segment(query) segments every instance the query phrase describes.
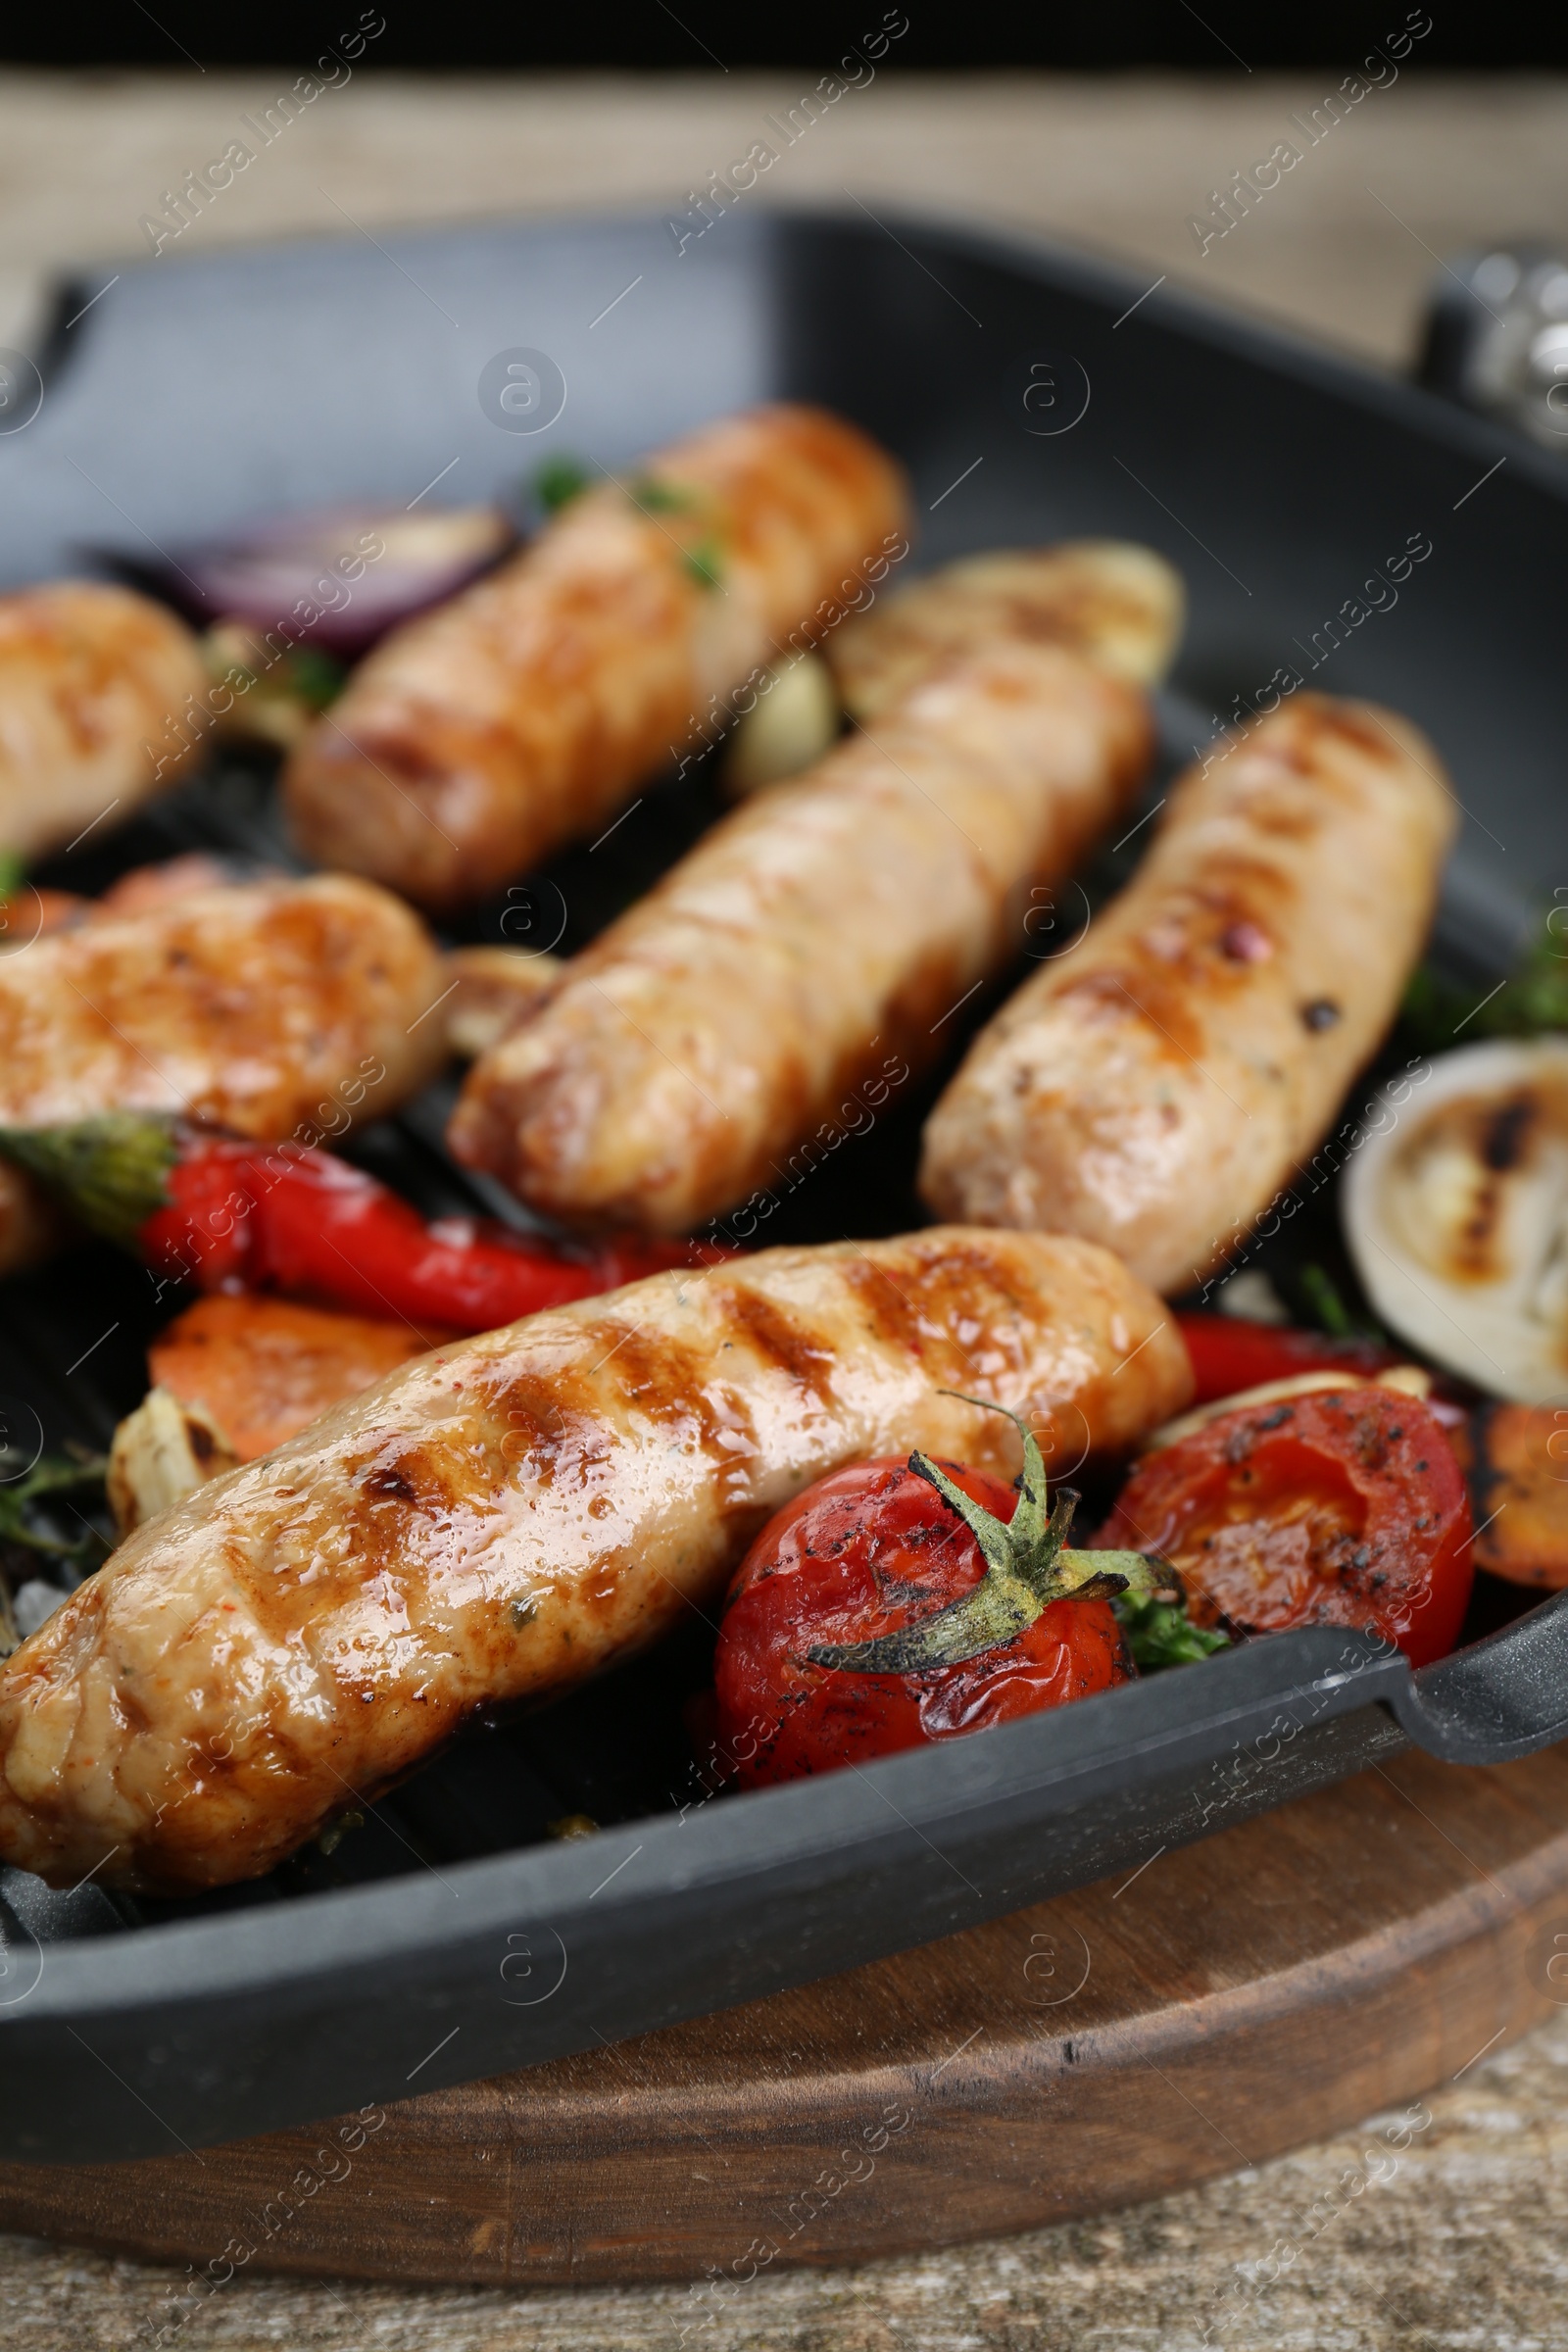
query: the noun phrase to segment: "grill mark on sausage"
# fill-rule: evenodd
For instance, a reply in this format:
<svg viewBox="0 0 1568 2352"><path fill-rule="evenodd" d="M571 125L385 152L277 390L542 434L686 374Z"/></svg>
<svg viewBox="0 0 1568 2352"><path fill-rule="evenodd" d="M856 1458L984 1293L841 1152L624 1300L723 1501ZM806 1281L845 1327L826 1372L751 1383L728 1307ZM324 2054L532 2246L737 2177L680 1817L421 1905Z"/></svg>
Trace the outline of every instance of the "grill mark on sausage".
<svg viewBox="0 0 1568 2352"><path fill-rule="evenodd" d="M389 1465L372 1471L365 1480L361 1492L368 1497L382 1499L399 1499L413 1506L418 1499L416 1491L401 1468Z"/></svg>
<svg viewBox="0 0 1568 2352"><path fill-rule="evenodd" d="M824 1344L807 1327L760 1293L736 1285L724 1285L719 1294L720 1312L759 1356L776 1365L827 1409L836 1405L833 1378L836 1356L833 1347Z"/></svg>
<svg viewBox="0 0 1568 2352"><path fill-rule="evenodd" d="M968 1386L994 1377L1004 1363L1014 1368L1023 1360L1017 1337L1024 1316L1040 1313L1039 1301L1018 1298L1014 1262L1003 1249L993 1250L971 1244L944 1252L912 1252L912 1267L901 1278L901 1287L913 1319L914 1345L930 1366L934 1347L947 1350L947 1366L932 1368L944 1385Z"/></svg>
<svg viewBox="0 0 1568 2352"><path fill-rule="evenodd" d="M1116 963L1067 979L1057 993L1058 1002L1093 1005L1102 1016L1146 1022L1160 1040L1154 1050L1160 1058L1177 1057L1189 1064L1200 1060L1205 1042L1202 1025L1195 1013L1192 989L1178 971L1135 941L1122 946Z"/></svg>
<svg viewBox="0 0 1568 2352"><path fill-rule="evenodd" d="M1305 745L1309 749L1313 735L1341 739L1384 766L1395 766L1405 755L1385 730L1350 705L1334 702L1326 698L1311 698L1300 706L1298 713Z"/></svg>

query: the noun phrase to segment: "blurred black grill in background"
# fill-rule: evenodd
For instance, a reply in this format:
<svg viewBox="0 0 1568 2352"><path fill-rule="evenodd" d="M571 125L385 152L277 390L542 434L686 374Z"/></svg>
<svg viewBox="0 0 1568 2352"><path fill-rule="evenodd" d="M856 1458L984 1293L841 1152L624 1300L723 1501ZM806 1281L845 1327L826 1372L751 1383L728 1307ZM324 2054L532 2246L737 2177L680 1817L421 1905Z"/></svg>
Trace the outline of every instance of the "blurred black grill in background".
<svg viewBox="0 0 1568 2352"><path fill-rule="evenodd" d="M955 7L919 0L888 9L881 0L839 0L782 10L746 8L728 0L682 0L675 11L655 0L622 7L496 9L492 0L456 0L438 9L410 0L249 0L218 10L207 0L160 0L151 14L134 0L85 0L68 12L14 6L0 24L0 61L55 67L228 68L302 64L385 17L362 62L373 70L608 69L712 72L789 66L826 71L840 55L908 18L889 60L901 71L1051 68L1109 71L1149 66L1237 73L1312 68L1350 70L1372 49L1396 49L1407 30L1428 23L1429 10L1391 0L1269 10L1206 0L1200 15L1178 0L1127 0L1115 9ZM1561 11L1514 6L1468 9L1438 4L1410 61L1422 67L1529 68L1568 64L1568 22Z"/></svg>

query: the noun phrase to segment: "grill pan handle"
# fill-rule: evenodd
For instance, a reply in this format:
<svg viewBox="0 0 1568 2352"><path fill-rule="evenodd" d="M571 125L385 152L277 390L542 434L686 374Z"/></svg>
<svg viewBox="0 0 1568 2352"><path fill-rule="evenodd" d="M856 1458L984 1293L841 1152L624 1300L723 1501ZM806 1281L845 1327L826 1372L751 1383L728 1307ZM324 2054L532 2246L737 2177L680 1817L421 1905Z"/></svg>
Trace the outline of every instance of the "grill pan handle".
<svg viewBox="0 0 1568 2352"><path fill-rule="evenodd" d="M1385 1699L1412 1740L1443 1760L1465 1764L1491 1764L1517 1758L1568 1738L1568 1591L1556 1594L1509 1626L1393 1686Z"/></svg>

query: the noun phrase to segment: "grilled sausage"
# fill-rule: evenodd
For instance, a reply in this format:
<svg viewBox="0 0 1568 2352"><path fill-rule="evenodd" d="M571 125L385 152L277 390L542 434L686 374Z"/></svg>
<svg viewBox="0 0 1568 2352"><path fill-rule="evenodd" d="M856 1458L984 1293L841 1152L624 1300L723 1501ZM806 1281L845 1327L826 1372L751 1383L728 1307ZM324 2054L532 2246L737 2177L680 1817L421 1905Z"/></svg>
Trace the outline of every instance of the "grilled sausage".
<svg viewBox="0 0 1568 2352"><path fill-rule="evenodd" d="M1076 1232L1114 1248L1154 1288L1174 1293L1224 1259L1320 1141L1348 1086L1382 1039L1427 933L1456 809L1434 750L1409 722L1370 707L1302 693L1218 760L1189 771L1173 790L1164 823L1133 884L1095 919L1082 945L1034 975L981 1034L926 1126L920 1190L935 1211L980 1223Z"/></svg>
<svg viewBox="0 0 1568 2352"><path fill-rule="evenodd" d="M825 654L846 707L856 719L871 719L900 698L943 657L983 649L1002 638L1063 645L1134 684L1155 686L1168 669L1182 627L1186 595L1180 575L1152 551L1133 543L1094 540L1066 542L1040 549L996 551L963 559L896 591L835 632Z"/></svg>
<svg viewBox="0 0 1568 2352"><path fill-rule="evenodd" d="M141 913L46 935L0 962L0 1126L34 1127L65 1123L110 1109L169 1110L253 1138L285 1138L308 1125L317 1141L345 1130L358 1111L382 1116L431 1077L445 1053L440 1021L421 1019L445 988L439 956L417 917L389 894L352 877L271 880L196 892ZM0 1273L24 1262L50 1231L28 1179L0 1163Z"/></svg>
<svg viewBox="0 0 1568 2352"><path fill-rule="evenodd" d="M1003 647L933 676L869 734L846 739L804 778L762 793L730 816L576 961L545 1010L510 1031L471 1070L449 1135L458 1157L495 1172L529 1202L570 1222L613 1221L679 1232L764 1186L871 1071L897 1082L941 1048L943 1018L1019 946L1030 885L1063 873L1124 802L1149 754L1151 726L1139 693L1054 647Z"/></svg>
<svg viewBox="0 0 1568 2352"><path fill-rule="evenodd" d="M399 629L369 659L289 766L285 794L298 839L318 861L375 876L426 906L451 907L504 883L565 840L599 830L646 775L679 752L719 701L786 649L812 643L857 595L862 566L882 567L906 547L904 481L892 462L851 426L811 409L777 406L710 426L653 460L630 485L608 483L578 497L523 555L433 614Z"/></svg>
<svg viewBox="0 0 1568 2352"><path fill-rule="evenodd" d="M207 682L196 638L169 610L123 588L88 582L61 582L0 597L0 852L26 860L69 843L86 827L111 814L122 820L138 805L175 781L191 757L175 727L191 698L204 696ZM182 748L161 758L166 740Z"/></svg>
<svg viewBox="0 0 1568 2352"><path fill-rule="evenodd" d="M216 1479L138 1531L0 1667L0 1857L67 1886L100 1866L103 1881L176 1891L261 1874L345 1806L400 1779L480 1707L559 1690L632 1651L716 1597L746 1544L774 1508L842 1463L917 1446L1013 1473L1018 1441L1003 1417L938 1392L954 1387L1012 1407L1038 1425L1048 1467L1094 1447L1124 1448L1191 1394L1187 1351L1158 1301L1107 1253L1071 1239L932 1229L899 1241L773 1250L701 1272L663 1275L424 1355L258 1462Z"/></svg>

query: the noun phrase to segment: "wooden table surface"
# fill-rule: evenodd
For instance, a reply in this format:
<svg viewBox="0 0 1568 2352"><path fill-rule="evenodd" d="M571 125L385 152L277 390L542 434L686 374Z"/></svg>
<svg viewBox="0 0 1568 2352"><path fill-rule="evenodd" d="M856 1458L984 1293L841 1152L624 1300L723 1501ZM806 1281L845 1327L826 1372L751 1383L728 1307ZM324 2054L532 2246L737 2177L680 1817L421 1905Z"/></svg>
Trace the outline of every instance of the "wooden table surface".
<svg viewBox="0 0 1568 2352"><path fill-rule="evenodd" d="M1568 2007L1559 2020L1433 2092L1432 2121L1389 2180L1356 2198L1266 2287L1250 2273L1357 2164L1359 2134L1097 2222L851 2271L760 2278L699 2341L711 2352L1189 2352L1207 2340L1229 2352L1434 2352L1462 2347L1557 2352L1568 2346ZM1390 368L1406 364L1439 255L1520 231L1568 235L1568 81L1412 75L1365 99L1234 233L1200 257L1187 220L1216 186L1287 135L1286 116L1321 102L1338 74L1281 77L899 78L890 72L842 100L771 174L770 202L896 202L1061 236L1286 321ZM318 100L187 234L186 245L344 232L342 208L364 226L512 212L681 205L691 187L748 148L764 114L795 103L815 77L378 79L364 73ZM139 218L293 81L298 65L251 75L0 75L0 343L25 344L47 273L65 264L144 251ZM321 2285L238 2278L167 2341L196 2352L629 2352L679 2344L684 2290L666 2286L534 2294ZM94 2352L154 2341L179 2275L13 2237L0 2240L0 2342L38 2352ZM1241 2272L1259 2287L1206 2339L1216 2292Z"/></svg>

